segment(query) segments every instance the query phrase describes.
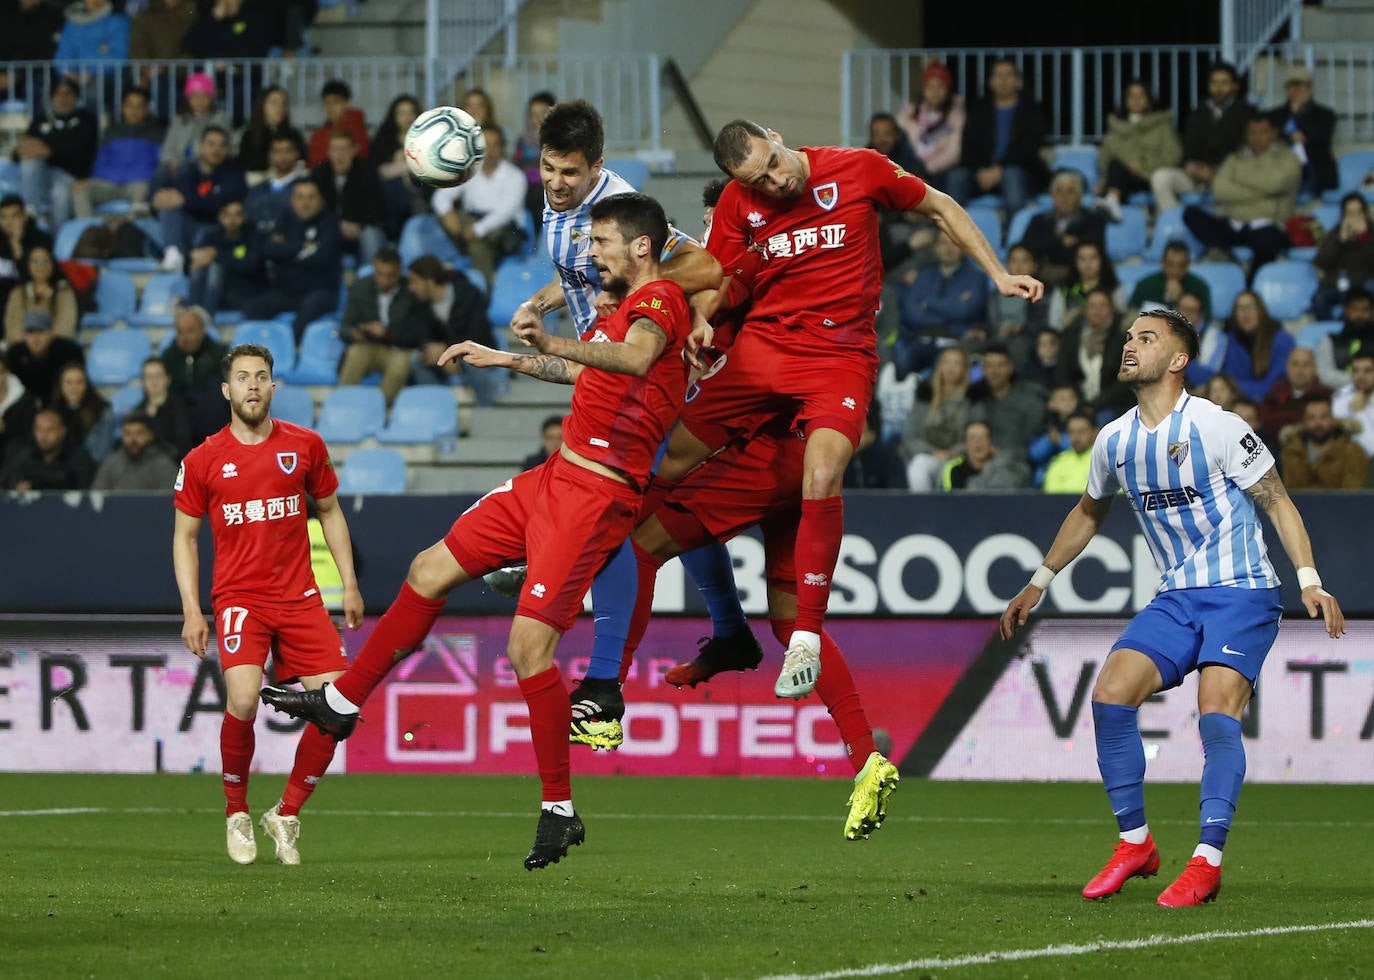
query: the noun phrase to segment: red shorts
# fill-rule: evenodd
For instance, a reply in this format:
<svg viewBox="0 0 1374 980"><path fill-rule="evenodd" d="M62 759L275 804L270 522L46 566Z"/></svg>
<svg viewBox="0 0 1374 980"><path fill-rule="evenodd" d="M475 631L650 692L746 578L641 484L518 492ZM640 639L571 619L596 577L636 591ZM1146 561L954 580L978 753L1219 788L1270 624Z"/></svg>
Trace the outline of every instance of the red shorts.
<svg viewBox="0 0 1374 980"><path fill-rule="evenodd" d="M736 438L750 436L769 421L778 417L790 422L795 430L808 434L822 427L841 431L857 449L864 427L874 388L876 368L867 356L841 349L831 356L793 347L777 325L749 324L742 329L731 347L697 383L698 392L684 407L680 420L690 433L714 450Z"/></svg>
<svg viewBox="0 0 1374 980"><path fill-rule="evenodd" d="M623 483L580 467L556 454L540 466L520 474L488 493L459 517L444 540L460 567L472 578L524 559L528 567L526 582L517 606L517 614L541 621L562 633L574 624L592 580L633 529L641 502L641 493Z"/></svg>
<svg viewBox="0 0 1374 980"><path fill-rule="evenodd" d="M348 663L339 631L319 596L289 601L274 601L242 596L220 598L215 605L215 627L221 669L247 664L264 668L269 652L273 660L273 672L277 683L289 683L299 678L346 670Z"/></svg>

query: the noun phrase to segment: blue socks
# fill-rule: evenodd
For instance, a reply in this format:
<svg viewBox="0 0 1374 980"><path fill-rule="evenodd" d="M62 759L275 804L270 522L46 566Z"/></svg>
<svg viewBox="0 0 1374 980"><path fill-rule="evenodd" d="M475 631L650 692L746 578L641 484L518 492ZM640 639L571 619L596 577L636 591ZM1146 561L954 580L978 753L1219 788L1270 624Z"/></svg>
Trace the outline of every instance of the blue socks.
<svg viewBox="0 0 1374 980"><path fill-rule="evenodd" d="M746 618L739 600L738 590L734 581L732 561L725 544L716 543L706 545L682 555L679 559L706 602L713 626L713 636L720 637L737 635L748 631Z"/></svg>
<svg viewBox="0 0 1374 980"><path fill-rule="evenodd" d="M1123 833L1146 825L1143 786L1146 762L1138 725L1138 708L1094 702L1092 708L1099 768L1113 812Z"/></svg>
<svg viewBox="0 0 1374 980"><path fill-rule="evenodd" d="M1200 802L1201 844L1210 845L1220 851L1224 846L1238 800L1246 768L1245 752L1242 740L1240 721L1222 713L1207 713L1198 720L1205 759L1201 782Z"/></svg>
<svg viewBox="0 0 1374 980"><path fill-rule="evenodd" d="M586 678L618 681L624 649L638 592L638 570L633 548L628 538L596 576L591 587L595 632L591 660L586 673Z"/></svg>

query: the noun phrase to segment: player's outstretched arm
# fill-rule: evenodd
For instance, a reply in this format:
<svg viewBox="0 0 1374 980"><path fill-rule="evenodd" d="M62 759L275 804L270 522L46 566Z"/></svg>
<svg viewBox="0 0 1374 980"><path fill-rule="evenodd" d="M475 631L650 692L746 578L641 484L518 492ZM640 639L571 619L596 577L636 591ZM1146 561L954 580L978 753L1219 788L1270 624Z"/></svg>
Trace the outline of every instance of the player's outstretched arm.
<svg viewBox="0 0 1374 980"><path fill-rule="evenodd" d="M176 509L175 517L172 552L175 577L182 604L184 620L181 636L186 647L199 658L204 659L208 642L208 625L201 609L199 593L199 556L197 539L202 520Z"/></svg>
<svg viewBox="0 0 1374 980"><path fill-rule="evenodd" d="M1336 638L1344 634L1344 616L1336 599L1322 588L1321 580L1315 568L1310 538L1300 514L1289 496L1276 468L1272 468L1246 491L1270 518L1291 561L1296 569L1303 603L1312 618L1321 615L1330 637Z"/></svg>
<svg viewBox="0 0 1374 980"><path fill-rule="evenodd" d="M518 354L498 350L470 341L450 346L437 359L438 366L460 359L467 365L484 368L489 367L506 368L538 379L560 384L573 384L581 370L582 366L553 355L543 354Z"/></svg>
<svg viewBox="0 0 1374 980"><path fill-rule="evenodd" d="M690 241L684 241L670 258L659 266L661 276L678 284L689 298L701 290L713 290L720 287L722 280L722 268L718 260L705 249Z"/></svg>
<svg viewBox="0 0 1374 980"><path fill-rule="evenodd" d="M1078 556L1097 532L1110 509L1113 497L1096 499L1085 492L1066 517L1040 568L1033 574L1031 581L1011 601L1000 620L1000 633L1003 639L1010 639L1025 622L1030 611L1037 605L1054 576Z"/></svg>
<svg viewBox="0 0 1374 980"><path fill-rule="evenodd" d="M343 610L347 627L356 630L363 623L364 605L358 586L354 564L351 538L344 513L338 502L336 493L316 500L317 511L326 544L339 572L343 588Z"/></svg>
<svg viewBox="0 0 1374 980"><path fill-rule="evenodd" d="M1044 296L1044 284L1030 276L1013 276L1005 268L991 245L962 206L950 196L932 187L928 187L925 196L917 207L917 211L933 219L946 234L987 273L1001 294L1023 298L1035 302Z"/></svg>
<svg viewBox="0 0 1374 980"><path fill-rule="evenodd" d="M556 356L575 363L614 373L643 377L667 347L667 335L663 328L647 317L641 316L633 321L623 342L587 342L554 336L540 330L517 334L543 354Z"/></svg>

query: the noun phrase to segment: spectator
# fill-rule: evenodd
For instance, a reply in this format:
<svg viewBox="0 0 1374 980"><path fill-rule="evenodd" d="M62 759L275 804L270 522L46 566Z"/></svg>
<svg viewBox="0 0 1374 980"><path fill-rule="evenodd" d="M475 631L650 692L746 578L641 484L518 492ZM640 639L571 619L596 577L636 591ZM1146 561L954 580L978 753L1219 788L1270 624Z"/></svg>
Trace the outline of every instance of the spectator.
<svg viewBox="0 0 1374 980"><path fill-rule="evenodd" d="M1217 214L1192 204L1183 210L1183 221L1198 240L1210 248L1228 250L1236 246L1245 246L1253 251L1250 276L1290 245L1283 226L1294 211L1301 171L1297 158L1276 140L1276 131L1270 118L1259 116L1250 119L1246 131L1247 146L1225 158L1211 185Z"/></svg>
<svg viewBox="0 0 1374 980"><path fill-rule="evenodd" d="M1242 393L1259 403L1283 373L1289 354L1295 345L1293 337L1268 312L1261 298L1247 289L1238 296L1231 316L1221 328L1214 327L1210 332L1220 334L1216 338L1216 353L1206 361L1202 359L1188 366L1187 377L1191 384L1201 383L1218 371L1230 375ZM1205 346L1214 338L1207 338Z"/></svg>
<svg viewBox="0 0 1374 980"><path fill-rule="evenodd" d="M412 95L404 94L394 99L372 138L369 157L375 166L382 184L384 207L384 229L389 240L398 240L405 223L413 214L422 212L425 208L424 196L420 187L412 178L404 155L404 141L410 127L421 111L418 101Z"/></svg>
<svg viewBox="0 0 1374 980"><path fill-rule="evenodd" d="M1155 110L1152 94L1142 80L1131 80L1126 86L1123 103L1107 120L1107 131L1098 153L1097 164L1100 175L1097 191L1099 203L1114 222L1122 220L1121 203L1135 193L1150 191L1150 175L1160 169L1177 167L1182 157L1182 149L1170 110Z"/></svg>
<svg viewBox="0 0 1374 980"><path fill-rule="evenodd" d="M1013 358L1018 364L1027 360L1036 334L1048 324L1048 302L1033 303L1019 296L1004 296L995 290L989 290L987 317L990 335L1006 344L1013 353ZM1009 248L1006 261L1007 269L1013 275L1036 276L1038 267L1033 254L1026 245L1018 243Z"/></svg>
<svg viewBox="0 0 1374 980"><path fill-rule="evenodd" d="M169 182L198 150L203 134L208 127L215 126L228 132L230 124L226 114L215 108L216 87L213 79L206 73L194 73L187 78L184 88L186 111L177 116L169 126L159 156L160 169L159 176L162 182Z"/></svg>
<svg viewBox="0 0 1374 980"><path fill-rule="evenodd" d="M936 264L919 272L914 283L904 290L901 297L901 328L894 356L899 380L913 371L923 370L934 361L934 352L944 340L981 342L986 339L985 315L987 310L988 278L947 235L941 234L935 242Z"/></svg>
<svg viewBox="0 0 1374 980"><path fill-rule="evenodd" d="M248 221L261 234L270 235L290 211L291 191L294 182L308 174L304 164L300 141L289 135L279 135L272 140L269 153L269 167L266 177L249 190L245 199L245 208Z"/></svg>
<svg viewBox="0 0 1374 980"><path fill-rule="evenodd" d="M1036 332L1031 353L1021 361L1015 361L1018 375L1021 379L1048 389L1054 384L1054 379L1057 373L1062 344L1060 332L1048 326L1043 326Z"/></svg>
<svg viewBox="0 0 1374 980"><path fill-rule="evenodd" d="M90 485L96 465L78 443L68 440L68 432L60 414L51 409L41 409L34 416L31 443L16 447L10 454L0 475L0 488L21 491L66 490L83 490Z"/></svg>
<svg viewBox="0 0 1374 980"><path fill-rule="evenodd" d="M194 58L205 60L234 60L264 58L269 48L259 17L243 0L215 0L202 6L197 18L185 35L184 44Z"/></svg>
<svg viewBox="0 0 1374 980"><path fill-rule="evenodd" d="M262 236L255 227L247 222L244 204L237 200L228 200L220 206L216 226L202 229L189 255L190 281L189 302L213 313L227 310L242 311L251 299L267 291L268 285Z"/></svg>
<svg viewBox="0 0 1374 980"><path fill-rule="evenodd" d="M312 175L323 196L325 206L337 215L345 251L356 256L360 264L369 264L380 247L386 243L386 237L381 226L384 219L384 210L381 186L375 169L366 157L360 157L352 135L345 129L334 131L329 140L328 159L313 169Z"/></svg>
<svg viewBox="0 0 1374 980"><path fill-rule="evenodd" d="M78 308L75 292L64 277L49 248L35 245L27 254L24 262L28 280L10 291L5 309L5 339L7 344L17 344L29 328L29 314L36 312L44 313L49 330L62 340L75 339L77 330ZM36 389L28 385L40 397L45 397L50 386Z"/></svg>
<svg viewBox="0 0 1374 980"><path fill-rule="evenodd" d="M996 443L987 422L973 419L965 426L963 454L949 461L941 472L941 490L987 491L1020 489L1027 485L1028 469L1024 461L1013 456Z"/></svg>
<svg viewBox="0 0 1374 980"><path fill-rule="evenodd" d="M556 102L554 95L547 91L540 91L531 96L527 103L525 127L516 142L511 161L524 172L527 181L525 205L537 234L541 226L544 196L540 172L540 151L539 130L546 115Z"/></svg>
<svg viewBox="0 0 1374 980"><path fill-rule="evenodd" d="M1116 379L1120 371L1125 337L1121 322L1110 293L1103 287L1090 292L1085 300L1082 316L1061 334L1062 343L1056 378L1057 384L1075 384L1081 397L1099 411L1108 412L1114 417L1126 411L1135 404L1135 396L1130 386Z"/></svg>
<svg viewBox="0 0 1374 980"><path fill-rule="evenodd" d="M888 440L882 439L882 403L876 398L871 401L859 443L842 477L843 486L848 488L906 490L905 465L899 451L900 442L895 438Z"/></svg>
<svg viewBox="0 0 1374 980"><path fill-rule="evenodd" d="M1059 170L1054 176L1050 186L1052 205L1051 211L1037 213L1031 219L1022 240L1036 256L1041 280L1048 286L1066 285L1072 275L1075 249L1080 241L1092 241L1102 244L1105 240L1105 220L1103 216L1083 208L1084 184L1082 174L1072 170Z"/></svg>
<svg viewBox="0 0 1374 980"><path fill-rule="evenodd" d="M260 10L264 20L264 35L269 49L280 48L284 58L293 58L297 53L308 55L313 51L306 42L306 32L313 22L319 8L319 0L284 0L281 2L265 6Z"/></svg>
<svg viewBox="0 0 1374 980"><path fill-rule="evenodd" d="M1070 448L1068 433L1069 419L1083 408L1077 387L1071 384L1053 384L1047 385L1050 389L1041 434L1031 440L1028 447L1028 457L1035 472L1034 485L1039 486L1043 485L1046 466L1052 458ZM1055 335L1056 342L1060 339Z"/></svg>
<svg viewBox="0 0 1374 980"><path fill-rule="evenodd" d="M146 419L153 433L178 462L193 447L191 411L183 395L171 389L171 379L164 361L157 357L150 357L142 364L141 379L143 397L136 409Z"/></svg>
<svg viewBox="0 0 1374 980"><path fill-rule="evenodd" d="M21 189L25 202L39 214L48 216L52 228L58 228L73 216L73 190L75 182L90 177L98 146L96 116L88 109L78 107L80 92L76 82L64 77L55 82L46 115L35 118L17 144L14 156L19 160Z"/></svg>
<svg viewBox="0 0 1374 980"><path fill-rule="evenodd" d="M969 111L961 139L960 164L949 172L947 191L963 204L978 194L1000 193L1006 213L1010 216L1019 210L1045 187L1048 172L1040 153L1046 142L1044 118L1039 106L1021 93L1022 79L1014 61L1008 57L993 61L988 79L988 96Z"/></svg>
<svg viewBox="0 0 1374 980"><path fill-rule="evenodd" d="M363 156L368 156L370 144L362 111L351 106L352 90L345 82L336 79L328 82L322 87L321 96L326 123L313 133L310 141L307 163L313 169L327 160L330 138L336 129L345 129L353 136L358 153Z"/></svg>
<svg viewBox="0 0 1374 980"><path fill-rule="evenodd" d="M123 13L116 12L109 0L76 0L65 9L66 22L53 57L55 69L86 83L92 80L92 67L107 76L114 74L129 57L130 21Z"/></svg>
<svg viewBox="0 0 1374 980"><path fill-rule="evenodd" d="M1285 75L1286 102L1266 112L1281 140L1287 143L1302 166L1300 189L1307 194L1317 197L1324 191L1338 188L1338 174L1332 144L1336 121L1334 110L1317 103L1313 98L1313 74L1303 65L1291 65Z"/></svg>
<svg viewBox="0 0 1374 980"><path fill-rule="evenodd" d="M724 190L729 183L729 179L717 178L708 181L703 187L702 195L703 213L703 230L702 239L703 245L709 235L715 209Z"/></svg>
<svg viewBox="0 0 1374 980"><path fill-rule="evenodd" d="M1112 297L1114 305L1119 305L1124 296L1113 264L1100 242L1090 239L1079 242L1072 251L1072 265L1068 280L1050 294L1048 321L1055 328L1063 330L1080 316L1087 295L1095 289L1106 289Z"/></svg>
<svg viewBox="0 0 1374 980"><path fill-rule="evenodd" d="M91 384L84 366L78 362L65 364L59 373L58 381L45 405L56 410L62 415L70 439L79 442L95 463L101 463L111 452L114 438L114 416L110 404Z"/></svg>
<svg viewBox="0 0 1374 980"><path fill-rule="evenodd" d="M39 247L45 248L51 253L52 239L28 214L22 197L16 194L8 194L0 198L0 302L6 301L12 289L26 277L25 258L32 249ZM6 330L6 342L11 339Z"/></svg>
<svg viewBox="0 0 1374 980"><path fill-rule="evenodd" d="M1046 493L1082 495L1087 487L1093 446L1098 433L1098 425L1092 412L1085 410L1076 411L1068 420L1067 431L1069 447L1052 458L1047 466L1042 490Z"/></svg>
<svg viewBox="0 0 1374 980"><path fill-rule="evenodd" d="M1252 400L1243 396L1238 396L1233 402L1229 410L1246 422L1254 432L1258 433L1261 427L1258 404ZM1217 376L1223 378L1226 376Z"/></svg>
<svg viewBox="0 0 1374 980"><path fill-rule="evenodd" d="M531 470L541 465L559 451L562 445L562 430L563 416L555 414L545 418L541 425L540 432L540 449L524 458L522 465L522 470Z"/></svg>
<svg viewBox="0 0 1374 980"><path fill-rule="evenodd" d="M922 73L919 100L914 99L900 110L897 120L921 165L917 171L927 182L944 189L951 170L959 164L962 139L967 115L963 98L954 92L952 76L948 68L939 62L932 62Z"/></svg>
<svg viewBox="0 0 1374 980"><path fill-rule="evenodd" d="M0 6L0 62L44 62L52 60L64 22L59 8L46 0L8 0ZM7 71L0 71L0 96L22 95L21 78L11 78Z"/></svg>
<svg viewBox="0 0 1374 980"><path fill-rule="evenodd" d="M1221 369L1226 347L1226 333L1223 325L1213 323L1207 303L1196 292L1186 291L1176 301L1174 308L1191 322L1199 334L1200 342L1199 356L1191 362L1185 372L1185 377L1190 385L1197 385L1200 380Z"/></svg>
<svg viewBox="0 0 1374 980"><path fill-rule="evenodd" d="M1374 456L1374 349L1357 352L1352 358L1350 364L1350 381L1336 392L1332 399L1332 414L1346 425L1353 433L1353 437L1367 455ZM0 407L4 404L3 394L0 394Z"/></svg>
<svg viewBox="0 0 1374 980"><path fill-rule="evenodd" d="M1245 135L1247 122L1254 114L1254 109L1240 97L1239 76L1233 66L1220 62L1213 65L1208 76L1208 99L1189 114L1183 129L1183 168L1165 167L1156 170L1149 176L1157 207L1162 210L1178 207L1180 194L1211 187L1218 168L1228 156L1240 148Z"/></svg>
<svg viewBox="0 0 1374 980"><path fill-rule="evenodd" d="M200 231L215 226L221 206L230 201L242 201L247 193L242 172L229 157L229 132L221 126L209 126L202 133L198 158L193 165L182 168L177 174L172 186L160 189L153 196L153 206L157 209L164 247L162 266L163 271L182 271L186 255Z"/></svg>
<svg viewBox="0 0 1374 980"><path fill-rule="evenodd" d="M1026 460L1029 440L1039 434L1046 395L1044 388L1036 384L1016 379L1014 375L1014 364L1007 349L1003 345L991 344L982 352L983 379L969 388L970 420L986 421L990 425L993 441L1008 459Z"/></svg>
<svg viewBox="0 0 1374 980"><path fill-rule="evenodd" d="M1338 333L1322 337L1316 349L1319 377L1331 387L1338 387L1347 382L1344 374L1356 353L1374 351L1374 296L1365 290L1357 287L1348 292L1342 315L1342 327Z"/></svg>
<svg viewBox="0 0 1374 980"><path fill-rule="evenodd" d="M0 357L0 466L4 463L11 447L20 445L28 438L32 431L33 416L37 409L36 400L28 393L21 380L11 373L4 359Z"/></svg>
<svg viewBox="0 0 1374 980"><path fill-rule="evenodd" d="M253 187L269 177L271 145L279 138L288 138L298 147L298 158L304 158L304 137L291 123L288 97L284 89L276 85L263 89L254 100L249 121L240 133L238 139L238 162Z"/></svg>
<svg viewBox="0 0 1374 980"><path fill-rule="evenodd" d="M1365 291L1374 288L1374 238L1371 234L1368 207L1361 193L1353 192L1341 198L1339 225L1323 236L1313 261L1321 276L1320 284L1313 297L1312 312L1319 319L1333 319L1336 307L1347 303L1352 287Z"/></svg>
<svg viewBox="0 0 1374 980"><path fill-rule="evenodd" d="M91 490L123 492L170 492L177 475L177 464L157 439L148 416L134 411L122 421L120 446L101 463L91 486Z"/></svg>
<svg viewBox="0 0 1374 980"><path fill-rule="evenodd" d="M1331 402L1332 390L1318 380L1316 360L1313 351L1302 347L1294 347L1287 357L1285 376L1279 378L1259 404L1260 432L1267 442L1277 441L1280 433L1284 428L1302 421L1306 405L1313 401Z"/></svg>
<svg viewBox="0 0 1374 980"><path fill-rule="evenodd" d="M1201 396L1227 411L1233 411L1240 402L1250 400L1242 392L1235 380L1229 374L1217 373L1210 378L1202 385ZM1256 402L1256 418L1258 421L1258 403ZM1258 424L1253 427L1258 432Z"/></svg>
<svg viewBox="0 0 1374 980"><path fill-rule="evenodd" d="M961 451L963 433L968 417L969 361L967 353L958 348L947 348L940 353L930 380L919 383L902 438L902 449L908 460L907 483L912 492L925 493L936 491L943 467Z"/></svg>
<svg viewBox="0 0 1374 980"><path fill-rule="evenodd" d="M868 147L881 153L898 166L910 173L919 174L922 168L912 146L893 115L889 113L876 113L870 117Z"/></svg>
<svg viewBox="0 0 1374 980"><path fill-rule="evenodd" d="M1363 487L1370 459L1333 415L1330 399L1313 399L1305 405L1302 424L1286 426L1281 435L1281 462L1285 486L1291 490L1355 490Z"/></svg>
<svg viewBox="0 0 1374 980"><path fill-rule="evenodd" d="M489 125L498 125L492 99L485 89L478 87L468 88L459 101L459 107L472 116L475 121L484 128Z"/></svg>
<svg viewBox="0 0 1374 980"><path fill-rule="evenodd" d="M136 205L146 205L150 186L156 172L165 129L149 112L149 97L147 91L139 88L125 89L121 104L121 121L105 127L89 180L78 183L74 189L74 204L77 217L90 217L94 209L109 201L126 200Z"/></svg>
<svg viewBox="0 0 1374 980"><path fill-rule="evenodd" d="M191 0L150 0L149 4L134 16L130 30L128 56L131 61L164 60L184 60L190 55L185 43L186 36L197 17L196 4Z"/></svg>
<svg viewBox="0 0 1374 980"><path fill-rule="evenodd" d="M416 352L430 340L431 318L419 303L402 274L400 257L391 247L384 247L374 256L372 276L357 277L349 288L339 331L347 343L339 375L339 385L354 385L373 370L382 372L381 389L389 406L407 383Z"/></svg>
<svg viewBox="0 0 1374 980"><path fill-rule="evenodd" d="M1206 281L1190 272L1191 259L1190 248L1186 242L1179 240L1172 240L1165 245L1162 260L1162 271L1145 277L1138 281L1128 300L1127 306L1131 311L1159 307L1176 308L1184 293L1191 293L1200 300L1205 308L1211 306L1210 288Z"/></svg>
<svg viewBox="0 0 1374 980"><path fill-rule="evenodd" d="M434 255L422 255L409 265L408 287L418 302L429 307L432 317L429 333L432 338L421 350L421 362L439 381L460 375L472 391L477 404L484 407L492 404L497 380L496 372L480 369L465 369L458 360L441 368L436 366L438 357L447 346L469 340L488 346L494 345L491 325L486 314L486 297L461 273L453 273Z"/></svg>
<svg viewBox="0 0 1374 980"><path fill-rule="evenodd" d="M229 348L208 336L210 317L204 309L193 305L179 309L174 318L174 341L162 353L161 358L170 379L171 391L181 395L189 409L192 446L224 426L229 420L228 403L221 392L222 360Z"/></svg>
<svg viewBox="0 0 1374 980"><path fill-rule="evenodd" d="M251 319L268 319L284 312L295 313L293 327L298 343L308 324L335 311L338 306L342 274L343 240L337 216L326 208L319 186L313 179L305 176L292 185L291 209L264 244L265 254L269 262L273 288L245 305L245 315Z"/></svg>
<svg viewBox="0 0 1374 980"><path fill-rule="evenodd" d="M431 203L445 231L463 253L472 259L473 265L486 279L489 289L494 280L497 266L507 257L519 253L524 245L523 213L526 183L518 168L505 158L505 136L499 127L487 125L484 129L487 151L481 167L458 187L436 190Z"/></svg>

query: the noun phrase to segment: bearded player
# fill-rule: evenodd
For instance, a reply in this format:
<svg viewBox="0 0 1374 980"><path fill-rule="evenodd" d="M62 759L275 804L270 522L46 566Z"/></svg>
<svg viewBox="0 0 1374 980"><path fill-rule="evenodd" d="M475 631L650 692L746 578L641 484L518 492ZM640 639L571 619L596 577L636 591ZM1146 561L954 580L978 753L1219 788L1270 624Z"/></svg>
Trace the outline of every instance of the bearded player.
<svg viewBox="0 0 1374 980"><path fill-rule="evenodd" d="M653 458L684 399L687 369L683 352L697 344L682 287L660 278L659 256L669 230L661 206L642 194L620 194L598 201L591 209L590 253L600 268L604 286L623 297L614 314L600 319L592 341L571 340L548 335L538 321L515 326L516 335L540 353L514 354L467 343L451 346L440 360L460 358L472 366L507 368L549 381L575 384L561 452L490 492L459 517L445 538L415 557L405 584L346 674L320 690L296 692L265 688L262 700L294 716L304 717L342 738L352 733L361 705L394 664L421 646L453 588L523 559L528 566L506 650L529 709L531 735L543 790L536 839L523 864L529 870L557 862L585 839L585 828L572 803L568 734L572 716L566 687L553 657L560 638L574 624L593 578L634 529Z"/></svg>
<svg viewBox="0 0 1374 980"><path fill-rule="evenodd" d="M311 570L306 496L314 499L326 542L343 582L343 607L348 627L355 629L362 623L363 602L358 590L347 523L336 497L338 483L323 440L313 431L271 417L273 357L265 347L244 343L224 357L222 391L232 410L229 424L186 455L175 482L173 564L184 613L183 641L192 653L204 660L210 631L200 606L198 532L208 513L215 551L212 597L218 652L228 703L221 727L221 754L229 857L240 865L254 862L257 848L247 801L250 765L254 752L254 721L267 656L272 655L276 679L315 689L341 675L347 665L339 634L331 620ZM260 826L273 840L278 862L298 865L299 812L332 760L338 740L309 726L303 732L282 799L262 816Z"/></svg>

